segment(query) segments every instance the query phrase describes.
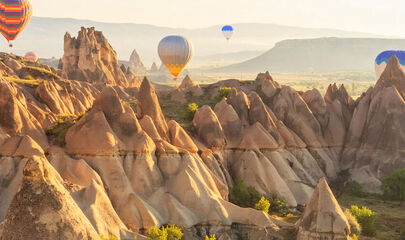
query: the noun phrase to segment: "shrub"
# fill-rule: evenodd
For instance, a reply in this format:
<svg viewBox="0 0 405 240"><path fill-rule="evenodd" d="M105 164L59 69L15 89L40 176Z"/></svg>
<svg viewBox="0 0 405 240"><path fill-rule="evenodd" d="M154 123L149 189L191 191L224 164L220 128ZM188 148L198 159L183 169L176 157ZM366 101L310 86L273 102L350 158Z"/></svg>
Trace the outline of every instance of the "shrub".
<svg viewBox="0 0 405 240"><path fill-rule="evenodd" d="M194 118L195 113L198 109L198 105L195 103L190 103L189 105L188 103L187 114L187 118L191 120Z"/></svg>
<svg viewBox="0 0 405 240"><path fill-rule="evenodd" d="M403 230L401 230L400 233L401 240L405 240L405 229Z"/></svg>
<svg viewBox="0 0 405 240"><path fill-rule="evenodd" d="M147 236L149 240L179 240L182 238L183 234L180 228L179 228L175 225L172 225L164 227L163 225L161 229L155 226L150 228L148 232Z"/></svg>
<svg viewBox="0 0 405 240"><path fill-rule="evenodd" d="M339 172L337 178L332 182L331 183L331 187L336 197L338 198L342 195L343 195L346 190L347 184L350 178L350 174L349 170L343 170Z"/></svg>
<svg viewBox="0 0 405 240"><path fill-rule="evenodd" d="M363 197L364 195L363 186L359 183L355 181L351 181L353 182L348 183L347 192L348 190L349 195L359 197Z"/></svg>
<svg viewBox="0 0 405 240"><path fill-rule="evenodd" d="M180 240L182 238L183 234L181 230L181 229L174 225L169 225L171 226L163 227L162 229L167 232L167 240Z"/></svg>
<svg viewBox="0 0 405 240"><path fill-rule="evenodd" d="M209 235L211 236L206 235L205 240L216 240L216 238L215 234L213 235Z"/></svg>
<svg viewBox="0 0 405 240"><path fill-rule="evenodd" d="M365 236L374 236L376 235L376 231L375 222L377 217L376 213L364 206L360 208L356 205L352 205L350 210L352 214L356 217L361 226L362 232Z"/></svg>
<svg viewBox="0 0 405 240"><path fill-rule="evenodd" d="M385 178L382 184L382 189L385 197L391 200L398 200L404 203L405 199L405 169L404 169L393 172L389 177Z"/></svg>
<svg viewBox="0 0 405 240"><path fill-rule="evenodd" d="M255 209L267 213L269 212L270 205L271 205L269 201L264 197L262 196L260 200L255 205Z"/></svg>
<svg viewBox="0 0 405 240"><path fill-rule="evenodd" d="M107 237L106 237L103 235L101 235L101 240L118 240L118 238L112 235L111 235Z"/></svg>
<svg viewBox="0 0 405 240"><path fill-rule="evenodd" d="M296 217L293 213L289 213L287 214L286 215L287 218L292 218Z"/></svg>
<svg viewBox="0 0 405 240"><path fill-rule="evenodd" d="M230 87L221 87L219 90L219 92L218 99L221 100L225 97L228 97L230 93L231 89Z"/></svg>
<svg viewBox="0 0 405 240"><path fill-rule="evenodd" d="M292 213L292 210L288 205L285 199L276 195L271 195L267 196L268 201L269 199L270 205L269 211L273 213L277 213L284 217L285 216L286 216L290 213Z"/></svg>
<svg viewBox="0 0 405 240"><path fill-rule="evenodd" d="M167 239L167 233L165 233L157 227L155 225L148 230L148 232L147 236L149 240L162 240Z"/></svg>
<svg viewBox="0 0 405 240"><path fill-rule="evenodd" d="M231 189L229 198L231 202L239 206L244 207L248 207L253 208L255 205L260 199L260 195L256 189L254 187L246 185L243 180L238 180Z"/></svg>
<svg viewBox="0 0 405 240"><path fill-rule="evenodd" d="M349 209L346 209L344 212L345 215L351 228L351 232L355 235L360 235L361 233L361 227L355 216L353 215Z"/></svg>
<svg viewBox="0 0 405 240"><path fill-rule="evenodd" d="M23 78L26 80L36 80L30 75L28 75Z"/></svg>

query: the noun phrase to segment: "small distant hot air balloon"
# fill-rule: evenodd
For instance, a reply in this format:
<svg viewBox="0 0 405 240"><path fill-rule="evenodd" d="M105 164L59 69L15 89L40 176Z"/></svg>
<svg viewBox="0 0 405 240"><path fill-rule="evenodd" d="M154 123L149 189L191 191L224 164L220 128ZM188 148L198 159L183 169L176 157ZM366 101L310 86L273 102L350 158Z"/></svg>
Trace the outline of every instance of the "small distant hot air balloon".
<svg viewBox="0 0 405 240"><path fill-rule="evenodd" d="M158 49L158 53L160 58L162 62L173 76L175 81L177 78L184 69L191 59L193 54L193 50L191 42L185 37L172 35L173 36L168 36L162 39L159 44Z"/></svg>
<svg viewBox="0 0 405 240"><path fill-rule="evenodd" d="M23 30L30 21L32 13L32 8L28 0L0 0L0 31L2 34L9 42L16 39L16 38ZM12 47L12 44L9 45Z"/></svg>
<svg viewBox="0 0 405 240"><path fill-rule="evenodd" d="M375 64L375 69L378 80L386 68L386 67L390 58L394 55L398 58L399 62L401 65L403 70L405 71L405 51L397 50L399 51L392 50L388 50L390 51L385 51L381 53L376 57Z"/></svg>
<svg viewBox="0 0 405 240"><path fill-rule="evenodd" d="M226 25L222 27L222 32L225 38L228 40L231 38L234 32L234 30L232 26L230 25Z"/></svg>
<svg viewBox="0 0 405 240"><path fill-rule="evenodd" d="M35 62L38 61L38 55L34 52L28 52L25 54L25 58L26 58L31 61Z"/></svg>

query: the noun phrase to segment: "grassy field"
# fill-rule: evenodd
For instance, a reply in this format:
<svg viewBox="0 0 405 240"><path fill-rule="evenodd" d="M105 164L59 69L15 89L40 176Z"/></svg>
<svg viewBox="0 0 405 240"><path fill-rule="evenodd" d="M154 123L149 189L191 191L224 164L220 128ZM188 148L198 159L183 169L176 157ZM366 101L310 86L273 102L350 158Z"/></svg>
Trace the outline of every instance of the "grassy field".
<svg viewBox="0 0 405 240"><path fill-rule="evenodd" d="M405 205L400 206L398 202L384 201L377 196L370 195L362 198L358 197L350 196L346 194L341 197L338 200L341 205L346 208L350 208L351 205L365 206L377 213L376 227L377 229L377 236L370 239L387 240L402 240L405 238L401 238L400 232L405 230ZM365 238L359 238L362 239L367 239Z"/></svg>

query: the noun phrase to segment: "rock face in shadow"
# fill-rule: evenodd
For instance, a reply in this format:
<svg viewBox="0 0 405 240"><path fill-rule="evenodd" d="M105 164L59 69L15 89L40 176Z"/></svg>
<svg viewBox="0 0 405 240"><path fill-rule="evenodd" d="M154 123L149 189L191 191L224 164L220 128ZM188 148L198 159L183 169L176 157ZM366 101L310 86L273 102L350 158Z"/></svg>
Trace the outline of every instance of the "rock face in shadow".
<svg viewBox="0 0 405 240"><path fill-rule="evenodd" d="M303 215L299 223L299 230L297 239L300 240L349 240L350 230L349 224L344 214L327 183L325 178L320 180L320 181L307 205Z"/></svg>
<svg viewBox="0 0 405 240"><path fill-rule="evenodd" d="M69 33L66 33L64 39L64 54L61 61L62 67L62 73L65 78L93 83L110 84L123 86L127 86L128 82L124 74L120 69L117 58L117 54L100 31L97 31L93 28L84 28L82 27L77 36L72 38Z"/></svg>

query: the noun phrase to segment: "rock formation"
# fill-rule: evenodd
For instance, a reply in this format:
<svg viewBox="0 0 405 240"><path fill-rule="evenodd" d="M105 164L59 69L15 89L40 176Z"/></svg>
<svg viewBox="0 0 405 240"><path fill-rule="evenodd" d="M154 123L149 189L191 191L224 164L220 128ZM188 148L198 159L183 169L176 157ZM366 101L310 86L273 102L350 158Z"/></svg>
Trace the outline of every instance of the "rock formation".
<svg viewBox="0 0 405 240"><path fill-rule="evenodd" d="M19 190L12 201L2 226L3 230L0 239L61 239L99 239L98 234L65 188L62 178L59 175L50 165L47 160L33 155L27 162L23 170L23 176L21 185Z"/></svg>
<svg viewBox="0 0 405 240"><path fill-rule="evenodd" d="M149 80L145 77L142 83L140 88L138 97L139 103L138 114L141 116L146 116L146 115L150 116L153 120L158 132L163 139L167 139L167 133L168 129L166 121L161 109L155 90L153 86Z"/></svg>
<svg viewBox="0 0 405 240"><path fill-rule="evenodd" d="M121 65L121 69L125 75L128 81L128 87L132 87L139 88L141 83L141 78L137 77L133 71L132 71L130 67L126 67L125 65Z"/></svg>
<svg viewBox="0 0 405 240"><path fill-rule="evenodd" d="M320 181L307 205L303 215L299 223L299 230L297 240L349 240L350 230L349 224L344 214L327 183L324 177Z"/></svg>
<svg viewBox="0 0 405 240"><path fill-rule="evenodd" d="M153 62L151 66L150 72L153 73L157 72L158 70L158 68L156 62Z"/></svg>
<svg viewBox="0 0 405 240"><path fill-rule="evenodd" d="M170 94L171 100L176 102L183 103L183 104L187 103L187 97L199 97L203 95L203 91L200 86L193 81L189 76L190 75L186 75L179 87L175 88Z"/></svg>
<svg viewBox="0 0 405 240"><path fill-rule="evenodd" d="M289 225L259 211L241 208L229 202L228 195L235 181L242 180L263 195L273 194L284 198L291 207L309 203L300 226L300 238L305 239L334 238L347 239L347 224L325 180L316 185L320 178L335 179L341 169L350 169L353 179L363 184L366 190L377 192L382 179L396 169L405 167L404 159L405 131L403 126L405 109L405 73L399 68L397 58L392 58L377 84L355 101L348 94L344 86L330 85L324 97L317 89L300 92L276 82L268 72L259 74L254 81L227 80L199 86L187 75L178 88L165 92L156 90L147 77L141 82L128 67L119 68L115 53L101 33L91 29L82 29L77 39L66 36L65 55L62 61L64 77L80 80L63 79L57 70L33 64L50 78L26 82L18 77L30 67L15 55L0 54L0 73L14 78L0 76L0 183L0 239L13 239L11 231L16 232L15 238L27 236L28 230L35 233L34 238L56 238L52 229L61 227L66 239L89 238L112 234L121 238L133 238L136 232L144 233L152 226L172 223L183 227L187 238L195 239L208 233L217 235L217 239L236 239L254 235L259 239L281 239L280 230ZM164 107L185 104L192 98L201 105L191 121L180 116L175 120L166 118L163 113ZM232 88L228 96L218 101L218 91L223 87ZM26 215L28 221L15 222ZM45 222L48 216L56 221ZM159 100L167 101L161 108Z"/></svg>
<svg viewBox="0 0 405 240"><path fill-rule="evenodd" d="M71 37L69 33L66 33L64 39L64 54L61 61L62 67L62 73L65 78L93 83L108 84L127 86L128 82L124 74L119 67L116 53L101 32L91 28L86 29L82 27L78 34L78 37Z"/></svg>
<svg viewBox="0 0 405 240"><path fill-rule="evenodd" d="M129 61L129 67L137 74L144 74L146 73L146 69L142 62L140 57L135 48L131 54Z"/></svg>
<svg viewBox="0 0 405 240"><path fill-rule="evenodd" d="M346 169L351 169L354 180L362 184L367 191L376 192L380 191L381 180L397 169L405 168L405 153L403 147L405 143L405 104L404 98L405 94L405 75L400 66L397 58L394 55L389 61L385 70L374 88L371 88L357 100L358 103L353 115L348 132L348 136L342 158L342 167Z"/></svg>

